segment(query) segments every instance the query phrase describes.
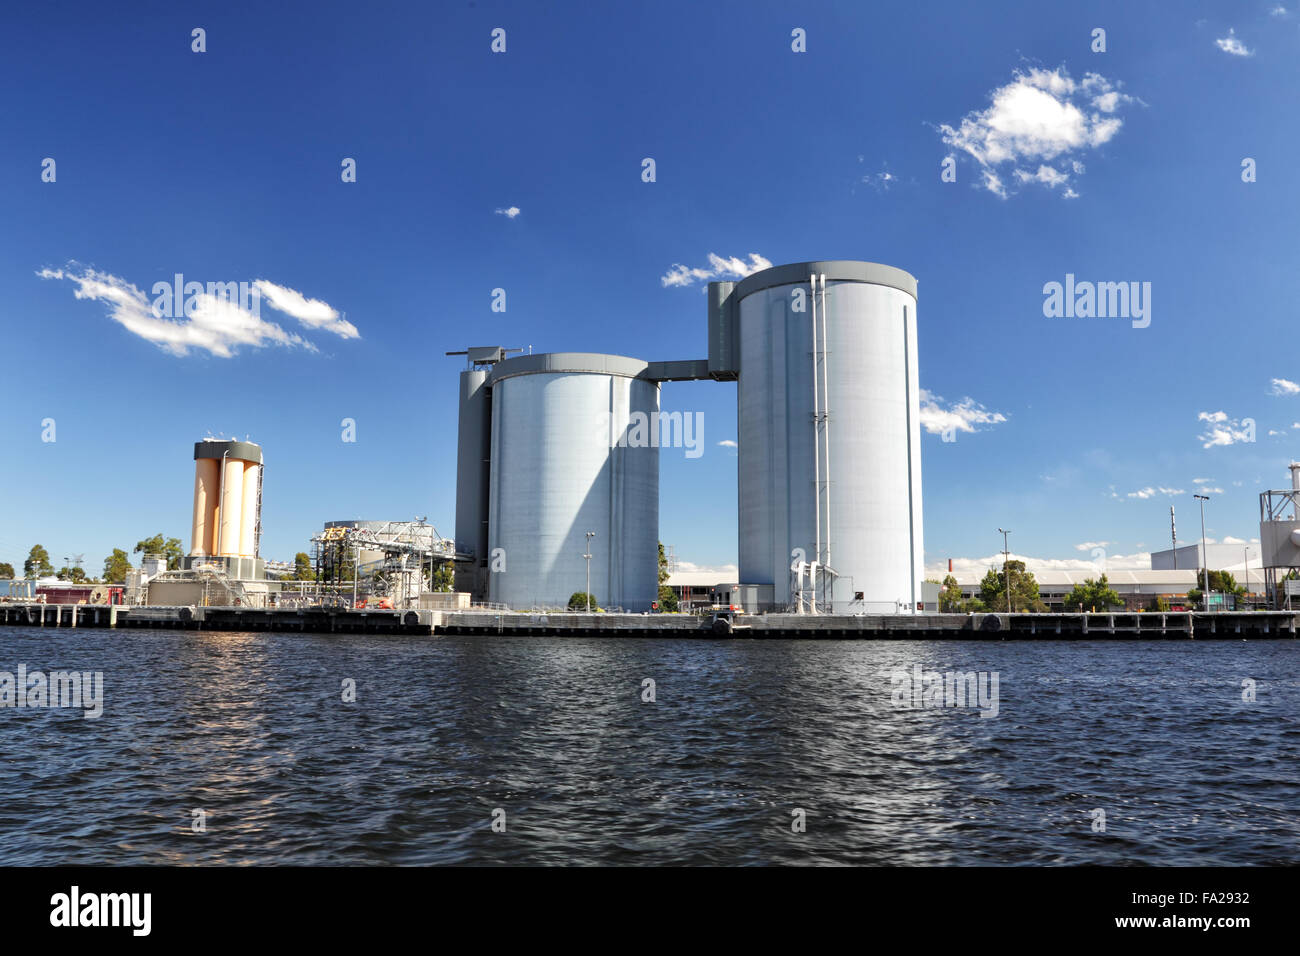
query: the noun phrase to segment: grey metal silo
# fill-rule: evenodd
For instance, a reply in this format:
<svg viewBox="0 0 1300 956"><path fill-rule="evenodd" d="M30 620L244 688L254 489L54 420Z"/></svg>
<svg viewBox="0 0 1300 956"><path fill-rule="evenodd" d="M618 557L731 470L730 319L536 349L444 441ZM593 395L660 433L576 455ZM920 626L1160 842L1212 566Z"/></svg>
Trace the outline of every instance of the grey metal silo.
<svg viewBox="0 0 1300 956"><path fill-rule="evenodd" d="M815 609L838 612L907 610L919 603L923 566L919 396L916 330L916 279L892 266L856 261L821 261L778 266L747 276L728 293L723 283L711 298L724 299L732 321L717 323L727 329L738 378L739 569L741 582L773 586L774 603L796 605L811 598L807 576L791 568L801 560L834 571L822 574ZM711 345L711 366L716 364L717 345Z"/></svg>
<svg viewBox="0 0 1300 956"><path fill-rule="evenodd" d="M619 356L584 353L555 353L511 358L493 366L487 378L491 389L491 436L487 522L487 599L517 608L565 605L572 593L586 589L587 563L584 554L591 553L591 591L601 605L635 611L648 610L658 594L658 450L636 426L658 418L659 382L646 377L647 362ZM588 552L587 531L596 532Z"/></svg>

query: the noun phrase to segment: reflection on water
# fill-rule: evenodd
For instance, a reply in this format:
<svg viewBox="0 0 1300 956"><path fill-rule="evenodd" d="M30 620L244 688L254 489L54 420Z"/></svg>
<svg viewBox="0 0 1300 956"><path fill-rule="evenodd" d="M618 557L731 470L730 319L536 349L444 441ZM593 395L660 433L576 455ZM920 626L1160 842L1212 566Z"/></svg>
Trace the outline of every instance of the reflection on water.
<svg viewBox="0 0 1300 956"><path fill-rule="evenodd" d="M1295 642L1026 643L733 641L555 638L409 638L5 628L0 670L73 668L104 671L105 714L86 721L78 710L0 710L0 863L531 863L837 863L846 864L1105 863L1224 864L1297 862L1300 834L1295 818L1300 701ZM984 720L974 708L899 710L892 707L890 670L915 664L927 670L997 671L1001 679L999 717ZM493 808L506 811L507 833L491 832ZM1106 833L1090 830L1094 808L1106 809ZM1240 699L1245 677L1257 681L1257 701ZM357 702L342 702L343 680L356 681ZM794 809L806 811L807 832L792 832ZM641 701L644 678L655 680L656 702ZM206 832L192 832L195 810L203 810Z"/></svg>

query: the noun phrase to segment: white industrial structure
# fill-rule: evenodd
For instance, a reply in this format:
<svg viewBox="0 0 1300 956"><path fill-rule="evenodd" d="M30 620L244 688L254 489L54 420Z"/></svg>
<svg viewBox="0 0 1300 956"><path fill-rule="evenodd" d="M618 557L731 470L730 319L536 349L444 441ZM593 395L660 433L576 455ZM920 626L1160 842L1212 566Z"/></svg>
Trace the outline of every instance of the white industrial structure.
<svg viewBox="0 0 1300 956"><path fill-rule="evenodd" d="M1292 461L1289 466L1291 477L1291 490L1267 490L1260 494L1260 548L1270 597L1275 606L1289 606L1300 597L1300 582L1291 572L1300 573L1300 462Z"/></svg>
<svg viewBox="0 0 1300 956"><path fill-rule="evenodd" d="M657 598L658 448L648 430L659 426L659 384L650 363L613 355L562 353L504 358L502 349L474 349L470 357L473 367L462 374L457 521L457 551L475 558L458 588L472 591L478 599L515 608L564 606L575 592L586 591L589 569L591 592L600 606L646 611Z"/></svg>
<svg viewBox="0 0 1300 956"><path fill-rule="evenodd" d="M730 592L748 611L791 609L803 613L914 613L922 606L923 549L915 278L891 266L855 261L818 261L769 268L738 281L708 284L709 358L664 363L580 352L508 357L504 347L467 349L468 368L461 374L456 515L457 589L510 608L555 607L585 588L589 569L593 595L602 606L647 611L658 596L658 447L663 444L659 383L683 380L738 381L739 581Z"/></svg>
<svg viewBox="0 0 1300 956"><path fill-rule="evenodd" d="M390 597L396 607L410 607L424 592L424 571L428 569L430 583L437 565L453 561L455 552L454 542L439 535L435 527L421 520L399 521L345 520L326 522L323 531L312 538L316 555L317 573L348 571L353 582L366 581L365 595Z"/></svg>
<svg viewBox="0 0 1300 956"><path fill-rule="evenodd" d="M1176 549L1167 549L1151 553L1150 564L1152 571L1199 569L1222 570L1253 567L1257 570L1261 567L1259 545L1252 543L1206 543L1182 544Z"/></svg>

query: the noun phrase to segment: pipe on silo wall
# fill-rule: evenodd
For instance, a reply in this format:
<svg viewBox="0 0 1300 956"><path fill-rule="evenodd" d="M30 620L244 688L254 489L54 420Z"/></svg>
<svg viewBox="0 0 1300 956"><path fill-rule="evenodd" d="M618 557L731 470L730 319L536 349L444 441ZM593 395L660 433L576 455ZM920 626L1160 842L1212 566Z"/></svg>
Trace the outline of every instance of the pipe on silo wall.
<svg viewBox="0 0 1300 956"><path fill-rule="evenodd" d="M258 502L258 482L261 466L255 462L240 462L243 466L241 498L241 508L238 553L245 557L253 557L255 549L254 539L258 516L257 512Z"/></svg>
<svg viewBox="0 0 1300 956"><path fill-rule="evenodd" d="M239 459L227 457L222 462L221 500L218 523L218 531L217 554L225 556L236 556L239 552L241 527L243 482L245 462Z"/></svg>
<svg viewBox="0 0 1300 956"><path fill-rule="evenodd" d="M200 555L211 555L214 542L220 478L220 462L215 459L197 459L195 465L195 482L193 508L191 545L191 554Z"/></svg>

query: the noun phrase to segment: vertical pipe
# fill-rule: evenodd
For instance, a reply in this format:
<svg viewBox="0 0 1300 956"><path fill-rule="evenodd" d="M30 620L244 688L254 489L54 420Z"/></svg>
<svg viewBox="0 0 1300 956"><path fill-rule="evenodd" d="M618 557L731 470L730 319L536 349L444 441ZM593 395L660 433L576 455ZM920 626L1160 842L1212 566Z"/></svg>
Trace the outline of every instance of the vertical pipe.
<svg viewBox="0 0 1300 956"><path fill-rule="evenodd" d="M912 383L910 379L910 353L912 346L909 325L909 314L907 306L903 306L903 326L904 348L903 364L905 381L905 424L907 439L907 477L908 499L909 551L909 578L911 590L912 609L914 614L916 607L916 566L915 541L916 521L914 499L913 457L911 407Z"/></svg>
<svg viewBox="0 0 1300 956"><path fill-rule="evenodd" d="M821 559L821 487L820 464L821 457L819 429L820 407L818 383L818 333L816 299L817 287L816 275L811 275L810 280L810 292L812 339L812 379L814 402L812 421L814 440L814 475L815 537L814 568ZM816 613L817 582L815 570L810 581L813 594L814 613Z"/></svg>
<svg viewBox="0 0 1300 956"><path fill-rule="evenodd" d="M209 554L218 555L221 541L221 533L220 522L222 498L224 493L225 475L225 461L227 453L223 453L219 466L219 472L218 493L215 507L213 513L213 521L214 531L213 546Z"/></svg>
<svg viewBox="0 0 1300 956"><path fill-rule="evenodd" d="M827 329L826 280L825 274L820 274L821 294L821 341L823 353L822 360L823 389L822 406L824 419L823 428L823 444L825 455L826 506L824 567L832 568L831 551L832 540L831 525L831 476L829 418L829 384L828 371L829 355Z"/></svg>

